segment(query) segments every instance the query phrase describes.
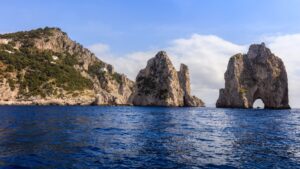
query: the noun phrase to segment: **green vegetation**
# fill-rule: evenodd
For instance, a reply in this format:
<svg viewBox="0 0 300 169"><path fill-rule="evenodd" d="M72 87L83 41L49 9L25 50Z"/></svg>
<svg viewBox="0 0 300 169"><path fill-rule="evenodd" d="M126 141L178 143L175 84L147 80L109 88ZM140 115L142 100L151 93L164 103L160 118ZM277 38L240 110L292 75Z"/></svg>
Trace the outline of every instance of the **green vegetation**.
<svg viewBox="0 0 300 169"><path fill-rule="evenodd" d="M142 93L146 95L155 94L155 96L162 100L168 98L168 90L166 89L159 89L157 92L156 89L158 84L157 84L153 78L149 77L143 77L141 76L137 78L137 85L139 89L139 93ZM154 92L156 93L151 93Z"/></svg>
<svg viewBox="0 0 300 169"><path fill-rule="evenodd" d="M113 73L112 78L120 84L122 83L122 75L118 73Z"/></svg>
<svg viewBox="0 0 300 169"><path fill-rule="evenodd" d="M149 95L156 87L156 83L154 81L151 77L138 77L137 81L137 85L140 90L140 92L146 94L144 95Z"/></svg>
<svg viewBox="0 0 300 169"><path fill-rule="evenodd" d="M46 38L53 35L53 30L55 30L62 31L58 28L54 28L44 27L46 28L41 28L29 31L22 31L14 33L2 34L0 34L0 38L9 39L11 39L11 41L7 44L12 47L16 45L16 42L20 42L21 43L23 47L33 47L34 43L34 39L38 39L44 37ZM50 39L46 39L46 43L48 40ZM66 35L67 34L63 32L63 34L64 34Z"/></svg>
<svg viewBox="0 0 300 169"><path fill-rule="evenodd" d="M12 51L16 50L13 48L13 44L12 46L9 42L9 44L1 44L0 46L0 50Z"/></svg>
<svg viewBox="0 0 300 169"><path fill-rule="evenodd" d="M15 89L15 81L12 79L8 79L8 83L12 91L13 90Z"/></svg>
<svg viewBox="0 0 300 169"><path fill-rule="evenodd" d="M43 37L51 36L52 34L52 30L56 29L57 30L62 31L58 28L54 28L44 27L46 28L41 28L29 31L22 31L14 33L2 34L1 33L0 38L11 39L14 41L19 41L31 39Z"/></svg>
<svg viewBox="0 0 300 169"><path fill-rule="evenodd" d="M99 79L99 75L100 77L101 75L100 69L103 68L105 67L103 66L105 66L103 62L98 62L94 64L90 66L89 65L88 72L89 74L93 76L97 76Z"/></svg>
<svg viewBox="0 0 300 169"><path fill-rule="evenodd" d="M168 96L168 90L166 89L160 89L158 93L157 92L157 97L161 99L166 99Z"/></svg>
<svg viewBox="0 0 300 169"><path fill-rule="evenodd" d="M46 27L46 28L20 32L4 34L0 35L0 38L9 40L8 44L0 44L0 62L2 66L0 73L0 79L6 78L11 88L14 89L16 86L20 88L19 93L21 97L40 96L44 97L54 95L58 97L62 96L62 91L65 91L73 96L78 96L82 90L89 89L93 89L93 82L89 79L82 76L79 71L74 68L75 65L83 66L84 62L82 60L79 64L78 57L81 53L75 54L71 54L67 52L59 53L49 50L38 50L35 45L37 39L42 39L47 43L51 38L51 36L56 35L56 31L62 32L65 35L67 35L58 28L50 28ZM109 69L109 71L101 71L101 69L108 66L102 61L96 61L96 63L88 67L88 74L99 79L101 86L106 87L109 82L114 81L119 84L122 84L122 74L114 73Z"/></svg>
<svg viewBox="0 0 300 169"><path fill-rule="evenodd" d="M83 77L74 67L77 62L76 56L68 53L56 53L52 51L41 51L33 47L23 46L18 50L14 49L12 45L8 44L4 45L0 45L0 61L7 65L6 72L11 72L15 71L17 74L17 80L20 85L20 94L27 96L32 96L39 95L43 97L48 95L55 94L55 87L63 88L64 90L72 92L77 90L92 89L93 85L91 81ZM14 88L15 81L9 80L9 84L11 88ZM40 30L34 30L37 31L32 35L29 36L37 36L40 34ZM60 59L56 60L53 60L52 56L56 56ZM17 33L17 38L23 34L21 33ZM25 75L21 75L21 71L25 71ZM6 51L9 50L10 52Z"/></svg>
<svg viewBox="0 0 300 169"><path fill-rule="evenodd" d="M242 94L244 94L248 92L248 90L247 89L242 87L242 88L239 89L239 93Z"/></svg>
<svg viewBox="0 0 300 169"><path fill-rule="evenodd" d="M14 66L10 65L8 65L6 69L7 72L13 72L14 70Z"/></svg>
<svg viewBox="0 0 300 169"><path fill-rule="evenodd" d="M112 73L112 74L108 72L102 71L100 70L103 68L105 68L105 64L102 62L100 61L96 63L90 66L89 65L88 72L91 76L95 76L100 80L105 80L105 76L109 79L115 80L117 83L121 84L122 82L122 75L118 73Z"/></svg>

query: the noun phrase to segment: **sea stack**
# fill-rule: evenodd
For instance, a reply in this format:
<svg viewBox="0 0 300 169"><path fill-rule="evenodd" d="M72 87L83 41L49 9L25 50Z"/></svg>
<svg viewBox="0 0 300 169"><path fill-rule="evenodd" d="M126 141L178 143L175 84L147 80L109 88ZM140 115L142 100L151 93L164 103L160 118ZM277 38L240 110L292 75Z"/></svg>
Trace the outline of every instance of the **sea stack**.
<svg viewBox="0 0 300 169"><path fill-rule="evenodd" d="M225 88L220 90L219 97L216 104L216 107L223 108L252 108L253 104L256 99L261 99L266 107L264 108L277 109L289 109L288 86L288 82L286 70L283 61L272 53L269 48L266 47L264 43L260 44L255 44L251 45L247 54L237 54L231 57L228 64L227 69L225 73Z"/></svg>
<svg viewBox="0 0 300 169"><path fill-rule="evenodd" d="M203 101L196 97L191 95L189 72L187 65L181 64L180 71L177 72L167 54L165 51L161 51L156 54L156 56L148 61L146 68L142 69L139 73L136 78L135 88L133 96L133 105L144 106L194 106L192 107L200 106L204 106Z"/></svg>

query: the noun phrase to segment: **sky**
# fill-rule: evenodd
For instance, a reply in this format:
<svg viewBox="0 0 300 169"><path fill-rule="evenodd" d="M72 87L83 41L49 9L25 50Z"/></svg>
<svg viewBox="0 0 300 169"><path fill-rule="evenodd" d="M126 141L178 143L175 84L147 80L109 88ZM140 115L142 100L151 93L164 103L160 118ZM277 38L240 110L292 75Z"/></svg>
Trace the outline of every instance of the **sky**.
<svg viewBox="0 0 300 169"><path fill-rule="evenodd" d="M250 44L265 42L274 54L282 58L288 71L290 101L291 107L300 107L300 70L299 66L300 62L300 20L300 0L228 0L224 1L218 0L110 0L91 0L87 1L77 0L54 0L50 1L32 0L11 0L1 2L0 19L0 33L13 32L23 30L28 30L46 26L53 27L59 27L64 31L74 40L82 44L93 51L99 58L113 65L117 71L124 73L130 78L134 80L139 70L145 66L148 59L152 57L160 50L166 50L177 69L180 63L186 63L190 69L193 93L204 100L208 106L213 106L218 96L218 89L224 87L224 74L229 58L236 53L246 53Z"/></svg>

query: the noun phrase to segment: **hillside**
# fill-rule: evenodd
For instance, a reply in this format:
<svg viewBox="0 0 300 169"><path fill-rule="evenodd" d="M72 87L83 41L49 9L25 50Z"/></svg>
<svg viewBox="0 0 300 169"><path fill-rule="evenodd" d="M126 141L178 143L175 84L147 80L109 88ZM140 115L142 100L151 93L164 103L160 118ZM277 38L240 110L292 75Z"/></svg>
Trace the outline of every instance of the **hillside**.
<svg viewBox="0 0 300 169"><path fill-rule="evenodd" d="M0 104L50 104L73 105L77 104L118 105L129 104L129 98L132 92L134 83L125 76L114 71L113 66L100 60L91 52L79 44L71 40L66 33L57 28L50 28L46 28L0 35Z"/></svg>

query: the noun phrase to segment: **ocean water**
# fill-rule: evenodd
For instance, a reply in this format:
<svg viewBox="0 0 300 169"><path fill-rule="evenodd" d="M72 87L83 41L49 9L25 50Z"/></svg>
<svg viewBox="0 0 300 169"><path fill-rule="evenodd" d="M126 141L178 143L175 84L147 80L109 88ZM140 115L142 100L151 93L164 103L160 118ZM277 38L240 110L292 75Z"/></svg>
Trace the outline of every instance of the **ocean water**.
<svg viewBox="0 0 300 169"><path fill-rule="evenodd" d="M0 168L230 168L300 168L300 110L253 110L231 109L201 108L174 108L152 107L114 107L72 106L68 107L50 106L1 106L0 111Z"/></svg>

